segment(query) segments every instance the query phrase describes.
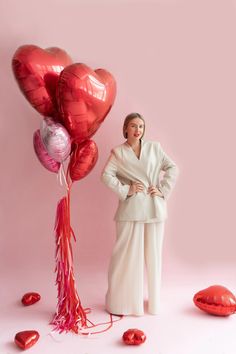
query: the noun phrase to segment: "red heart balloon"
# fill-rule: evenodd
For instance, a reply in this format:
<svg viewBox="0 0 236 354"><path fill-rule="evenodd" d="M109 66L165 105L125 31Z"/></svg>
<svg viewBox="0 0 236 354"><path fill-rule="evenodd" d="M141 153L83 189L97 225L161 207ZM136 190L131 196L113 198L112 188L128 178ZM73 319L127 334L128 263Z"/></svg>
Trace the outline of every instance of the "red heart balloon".
<svg viewBox="0 0 236 354"><path fill-rule="evenodd" d="M34 45L23 45L16 50L12 60L12 67L17 82L23 94L33 107L40 113L45 116L51 116L56 114L56 98L55 96L58 79L61 71L68 65L72 63L72 61L68 54L62 49L55 47L43 49Z"/></svg>
<svg viewBox="0 0 236 354"><path fill-rule="evenodd" d="M31 292L24 294L24 295L21 300L22 304L26 306L32 305L33 304L39 301L41 298L40 294L39 294L35 292Z"/></svg>
<svg viewBox="0 0 236 354"><path fill-rule="evenodd" d="M146 338L146 336L143 331L142 331L138 329L129 329L125 332L124 333L122 339L126 345L139 345L145 342Z"/></svg>
<svg viewBox="0 0 236 354"><path fill-rule="evenodd" d="M86 65L81 63L76 63L66 67L61 74L58 82L57 97L60 114L63 123L72 137L78 142L80 142L91 137L97 130L109 112L114 102L116 93L116 83L114 78L108 71L101 69L93 70Z"/></svg>
<svg viewBox="0 0 236 354"><path fill-rule="evenodd" d="M71 155L70 161L68 169L69 169L70 176L72 181L77 181L83 178L92 170L96 163L98 158L98 149L96 143L92 140L87 140L78 145L76 143L76 145Z"/></svg>
<svg viewBox="0 0 236 354"><path fill-rule="evenodd" d="M236 298L233 293L228 290L227 288L220 285L214 285L202 290L195 294L193 300L195 305L200 309L208 313L213 315L224 316L228 316L236 312Z"/></svg>
<svg viewBox="0 0 236 354"><path fill-rule="evenodd" d="M27 330L25 331L19 332L15 335L15 339L14 340L16 345L22 349L27 349L33 346L38 340L40 336L38 332L34 330Z"/></svg>

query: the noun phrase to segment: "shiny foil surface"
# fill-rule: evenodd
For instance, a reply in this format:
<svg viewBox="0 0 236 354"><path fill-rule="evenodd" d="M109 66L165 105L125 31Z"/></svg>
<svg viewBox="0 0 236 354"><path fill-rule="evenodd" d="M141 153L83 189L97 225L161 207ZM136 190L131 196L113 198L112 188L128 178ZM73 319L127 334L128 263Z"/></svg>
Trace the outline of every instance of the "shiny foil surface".
<svg viewBox="0 0 236 354"><path fill-rule="evenodd" d="M58 106L61 118L64 125L73 139L79 143L91 137L97 130L109 112L114 102L116 94L116 83L111 73L103 69L93 70L86 65L81 63L76 63L66 67L61 74L58 83L57 96Z"/></svg>
<svg viewBox="0 0 236 354"><path fill-rule="evenodd" d="M228 316L236 312L236 298L234 294L229 290L225 287L220 285L214 285L200 291L194 295L193 301L196 306L203 311L213 315L222 316Z"/></svg>
<svg viewBox="0 0 236 354"><path fill-rule="evenodd" d="M61 72L64 68L72 63L72 60L66 52L60 48L54 47L43 49L35 45L23 45L18 48L15 53L12 60L12 67L15 78L21 91L30 104L41 114L45 116L53 116L57 110L56 93L56 89L59 76Z"/></svg>
<svg viewBox="0 0 236 354"><path fill-rule="evenodd" d="M122 336L123 342L127 345L138 345L142 344L146 341L146 337L145 333L141 330L137 329L128 329L125 333L124 331L123 338Z"/></svg>
<svg viewBox="0 0 236 354"><path fill-rule="evenodd" d="M58 162L62 162L67 159L70 153L71 149L71 140L69 135L67 131L63 125L59 123L54 121L52 117L47 117L41 121L40 134L45 148L48 153L54 160Z"/></svg>
<svg viewBox="0 0 236 354"><path fill-rule="evenodd" d="M41 298L40 294L35 292L29 292L25 294L24 294L21 300L22 304L25 306L29 306L39 301Z"/></svg>
<svg viewBox="0 0 236 354"><path fill-rule="evenodd" d="M96 143L92 140L87 140L82 143L76 146L73 151L71 155L70 162L68 167L71 179L73 182L81 179L88 175L88 173L92 170L96 163L98 158L98 149Z"/></svg>
<svg viewBox="0 0 236 354"><path fill-rule="evenodd" d="M33 144L35 153L37 157L40 162L45 168L51 172L57 173L58 172L60 167L60 163L54 160L48 153L42 141L40 133L40 131L39 129L34 133L33 138Z"/></svg>
<svg viewBox="0 0 236 354"><path fill-rule="evenodd" d="M17 333L14 340L16 345L20 348L24 350L28 349L34 345L38 340L40 336L38 332L35 330L25 330L27 331L22 331Z"/></svg>

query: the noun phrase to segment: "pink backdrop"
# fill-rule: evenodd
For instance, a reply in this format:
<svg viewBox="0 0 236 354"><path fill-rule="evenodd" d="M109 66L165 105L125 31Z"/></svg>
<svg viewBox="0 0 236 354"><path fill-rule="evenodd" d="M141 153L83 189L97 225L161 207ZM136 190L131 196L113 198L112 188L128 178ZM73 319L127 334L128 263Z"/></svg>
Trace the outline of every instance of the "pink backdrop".
<svg viewBox="0 0 236 354"><path fill-rule="evenodd" d="M43 268L50 274L54 266L54 238L53 231L56 203L63 193L55 175L45 170L39 163L33 151L32 137L42 118L29 104L18 89L11 70L11 59L18 46L25 44L35 44L43 48L57 46L66 50L76 62L83 62L94 68L102 67L112 72L117 81L118 91L113 109L100 129L94 137L99 149L99 160L91 174L80 182L75 183L72 192L72 223L78 239L77 244L73 246L78 274L90 274L89 282L99 272L105 280L110 253L114 240L114 224L112 219L117 205L117 197L100 182L100 174L112 147L122 142L122 125L125 115L133 111L141 112L146 120L146 139L159 140L165 150L179 166L180 174L176 187L169 201L169 218L167 222L164 250L164 279L185 282L186 271L198 278L205 277L210 284L235 276L236 260L235 216L236 178L235 152L236 80L236 1L205 0L119 1L45 0L37 1L26 1L2 0L0 4L1 80L0 132L1 170L1 195L0 217L1 229L0 266L4 279L10 274L24 274L31 279L33 273ZM225 269L219 278L219 269ZM211 277L206 277L206 268Z"/></svg>

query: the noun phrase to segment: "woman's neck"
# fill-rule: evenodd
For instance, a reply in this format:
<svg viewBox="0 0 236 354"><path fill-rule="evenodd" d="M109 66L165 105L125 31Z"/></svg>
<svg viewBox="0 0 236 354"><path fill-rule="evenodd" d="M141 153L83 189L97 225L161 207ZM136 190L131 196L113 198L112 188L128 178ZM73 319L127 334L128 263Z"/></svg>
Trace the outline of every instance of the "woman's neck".
<svg viewBox="0 0 236 354"><path fill-rule="evenodd" d="M141 143L141 139L136 140L138 139L133 140L135 139L127 139L127 143L134 149L138 147L139 147L139 146Z"/></svg>

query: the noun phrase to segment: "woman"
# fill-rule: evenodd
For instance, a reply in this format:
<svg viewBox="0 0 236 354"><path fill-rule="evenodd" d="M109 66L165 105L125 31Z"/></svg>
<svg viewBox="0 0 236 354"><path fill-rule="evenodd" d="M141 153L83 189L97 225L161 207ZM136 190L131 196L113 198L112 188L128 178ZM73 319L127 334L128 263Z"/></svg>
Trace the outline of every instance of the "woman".
<svg viewBox="0 0 236 354"><path fill-rule="evenodd" d="M108 290L106 296L106 308L111 314L128 315L143 315L144 311L143 300L143 283L144 263L146 264L148 287L148 313L157 314L159 310L160 302L161 268L162 247L164 230L164 223L167 216L166 200L174 186L178 172L177 166L163 151L159 142L143 141L143 137L145 130L145 121L139 113L131 113L124 119L123 132L126 142L113 149L102 174L102 181L119 196L119 204L115 216L117 236L110 263L108 275ZM163 178L159 181L160 171L164 171Z"/></svg>

